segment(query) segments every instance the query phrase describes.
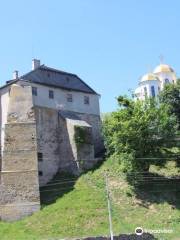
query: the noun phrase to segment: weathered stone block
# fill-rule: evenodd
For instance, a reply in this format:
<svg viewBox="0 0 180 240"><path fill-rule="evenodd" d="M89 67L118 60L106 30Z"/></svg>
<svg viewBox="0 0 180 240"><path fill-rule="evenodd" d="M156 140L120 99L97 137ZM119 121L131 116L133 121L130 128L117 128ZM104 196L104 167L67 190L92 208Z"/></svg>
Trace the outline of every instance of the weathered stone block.
<svg viewBox="0 0 180 240"><path fill-rule="evenodd" d="M36 126L32 112L33 107L31 88L12 85L8 113L8 120L4 130L5 137L2 161L0 193L0 219L10 221L16 220L31 214L35 211L39 210L40 206L39 182L38 175L37 152Z"/></svg>

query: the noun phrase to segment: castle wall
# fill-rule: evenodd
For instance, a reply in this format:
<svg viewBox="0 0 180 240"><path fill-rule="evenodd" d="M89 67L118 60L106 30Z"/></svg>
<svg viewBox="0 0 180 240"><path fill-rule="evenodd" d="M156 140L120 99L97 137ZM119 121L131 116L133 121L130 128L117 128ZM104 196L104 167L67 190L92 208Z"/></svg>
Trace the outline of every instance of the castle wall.
<svg viewBox="0 0 180 240"><path fill-rule="evenodd" d="M83 113L89 114L100 115L99 102L99 95L86 93L75 91L66 90L58 88L56 88L45 86L38 84L32 83L29 85L36 87L37 87L37 96L33 96L33 99L34 105L44 107L55 109L59 109ZM67 99L67 93L72 94L73 100L72 102L68 102ZM54 99L49 99L49 90L53 90L54 92ZM89 104L84 104L84 96L88 96L90 101L89 100ZM25 84L25 82L20 83Z"/></svg>
<svg viewBox="0 0 180 240"><path fill-rule="evenodd" d="M88 123L92 126L94 143L95 147L95 154L101 152L104 147L103 143L103 139L101 133L101 121L100 117L99 100L99 95L93 94L88 94L81 92L71 91L50 87L49 87L37 84L31 83L31 86L37 87L38 94L37 96L33 96L33 100L34 106L40 107L43 108L48 108L56 110L65 110L75 112L80 118ZM67 93L71 93L73 96L73 102L67 102ZM89 105L84 104L84 96L89 96L90 101ZM54 92L54 99L49 99L49 90L53 90ZM20 82L20 84L28 84L30 83Z"/></svg>
<svg viewBox="0 0 180 240"><path fill-rule="evenodd" d="M73 126L67 123L66 119L63 118L59 116L59 125L61 134L60 137L60 162L59 167L60 171L70 172L71 173L77 174L78 172L78 166L76 161L77 157L75 146L73 140L74 133Z"/></svg>
<svg viewBox="0 0 180 240"><path fill-rule="evenodd" d="M62 136L60 148L60 153L62 157L62 161L60 163L60 169L65 170L74 174L78 174L90 168L95 164L94 149L92 130L92 126L90 125L85 121L81 119L75 119L68 116L64 117L66 118L61 117L59 118L62 131ZM82 132L78 135L78 129Z"/></svg>
<svg viewBox="0 0 180 240"><path fill-rule="evenodd" d="M0 190L0 219L10 221L16 220L31 214L40 209L39 188L37 157L36 126L33 108L31 87L25 87L23 88L17 85L12 85L11 89L10 98L8 109L7 122L4 129L4 147L3 151L1 175Z"/></svg>
<svg viewBox="0 0 180 240"><path fill-rule="evenodd" d="M87 168L94 164L94 158L93 133L92 136L92 142L89 146L88 144L84 145L77 152L77 147L74 141L74 127L79 124L81 126L88 127L92 129L92 127L82 120L74 121L76 120L68 119L64 118L59 115L59 111L53 109L35 106L35 115L37 127L37 151L40 156L38 163L38 168L41 175L39 176L40 186L42 186L49 182L58 171L64 171L76 174L78 174L81 170L78 162L80 157L82 159L87 163L82 167Z"/></svg>
<svg viewBox="0 0 180 240"><path fill-rule="evenodd" d="M1 102L0 100L1 104L0 106L1 112L1 116L0 121L1 127L0 132L1 130L1 139L0 137L1 145L1 150L3 150L4 144L4 127L7 122L8 104L9 106L9 91L10 87L9 86L2 89L1 90ZM1 155L2 153L4 151L1 151Z"/></svg>
<svg viewBox="0 0 180 240"><path fill-rule="evenodd" d="M104 149L103 139L101 131L101 125L102 127L100 116L92 114L86 114L76 113L81 119L85 121L90 125L92 126L93 143L94 145L95 154L96 154L100 152Z"/></svg>
<svg viewBox="0 0 180 240"><path fill-rule="evenodd" d="M60 133L58 118L58 114L57 110L48 108L38 107L36 105L35 109L37 136L37 153L42 154L39 158L38 164L38 168L42 175L39 176L40 185L42 186L44 185L51 180L53 176L57 173L59 166L60 159L61 157L59 149L60 139L61 134Z"/></svg>

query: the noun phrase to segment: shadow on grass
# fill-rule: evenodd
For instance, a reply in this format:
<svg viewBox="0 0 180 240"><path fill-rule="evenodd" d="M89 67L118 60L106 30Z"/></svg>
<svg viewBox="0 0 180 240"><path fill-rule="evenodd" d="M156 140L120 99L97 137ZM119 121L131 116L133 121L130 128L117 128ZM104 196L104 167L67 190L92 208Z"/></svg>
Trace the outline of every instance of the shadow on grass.
<svg viewBox="0 0 180 240"><path fill-rule="evenodd" d="M68 173L58 172L56 175L46 186L40 188L40 194L41 206L44 207L47 205L55 203L57 199L61 198L63 195L73 190L74 188L74 186L79 177L88 172L89 171L94 171L99 168L103 164L104 160L104 158L101 159L101 160L96 163L94 167L88 170L84 171L81 175L77 176Z"/></svg>
<svg viewBox="0 0 180 240"><path fill-rule="evenodd" d="M58 172L56 175L46 186L40 188L40 198L42 207L54 203L54 202L65 194L73 190L74 188L74 186L79 176L75 176L67 173Z"/></svg>
<svg viewBox="0 0 180 240"><path fill-rule="evenodd" d="M172 207L173 210L175 208L180 209L180 181L179 176L171 178L161 175L153 173L147 173L136 177L132 175L128 176L128 181L134 188L134 192L136 196L136 198L140 199L143 206L148 208L149 205L153 203L161 204L162 203L169 203Z"/></svg>

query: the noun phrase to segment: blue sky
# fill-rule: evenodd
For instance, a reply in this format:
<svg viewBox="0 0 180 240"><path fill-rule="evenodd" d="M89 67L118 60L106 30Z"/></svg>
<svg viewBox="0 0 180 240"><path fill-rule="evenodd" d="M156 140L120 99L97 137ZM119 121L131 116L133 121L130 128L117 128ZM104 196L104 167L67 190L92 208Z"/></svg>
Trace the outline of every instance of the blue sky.
<svg viewBox="0 0 180 240"><path fill-rule="evenodd" d="M153 69L159 62L159 57L162 53L164 57L164 62L170 64L180 76L180 1L146 0L55 0L28 0L30 1L19 0L13 1L7 0L5 1L0 1L0 69L0 78L1 84L12 78L12 72L17 69L22 74L30 70L32 58L39 58L43 64L63 70L72 72L77 74L98 92L101 94L101 111L106 112L111 111L117 108L115 97L121 94L128 94L128 89L136 87L139 77L150 69Z"/></svg>

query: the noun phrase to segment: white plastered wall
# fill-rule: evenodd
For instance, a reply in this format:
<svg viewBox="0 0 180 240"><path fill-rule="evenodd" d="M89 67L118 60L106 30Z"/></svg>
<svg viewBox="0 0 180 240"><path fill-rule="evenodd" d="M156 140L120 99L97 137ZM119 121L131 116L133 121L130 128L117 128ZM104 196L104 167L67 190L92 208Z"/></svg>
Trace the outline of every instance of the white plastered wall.
<svg viewBox="0 0 180 240"><path fill-rule="evenodd" d="M173 72L162 72L154 74L159 77L157 78L159 78L161 82L161 87L160 85L161 89L162 90L164 86L166 83L165 84L165 79L168 79L170 84L176 83L177 78L176 77L175 73Z"/></svg>
<svg viewBox="0 0 180 240"><path fill-rule="evenodd" d="M151 86L154 86L155 92L155 96L157 96L159 92L158 86L159 88L161 83L159 82L161 81L155 80L149 80L147 81L141 82L136 90L135 94L137 92L139 95L138 99L140 100L144 100L145 98L145 93L144 89L146 86L147 92L147 97L152 97L151 88Z"/></svg>
<svg viewBox="0 0 180 240"><path fill-rule="evenodd" d="M65 110L89 114L100 115L99 102L99 95L95 94L83 93L84 92L66 90L58 88L51 87L38 84L30 83L20 82L20 84L25 84L37 87L38 96L33 96L34 105L44 107L48 107L48 108ZM73 98L73 102L68 102L67 99L67 93L72 94ZM54 92L54 99L49 99L49 90L53 90ZM84 96L88 96L90 101L89 106L88 104L84 104Z"/></svg>

